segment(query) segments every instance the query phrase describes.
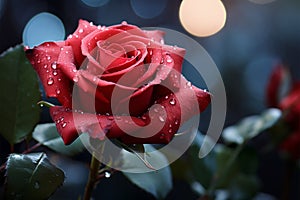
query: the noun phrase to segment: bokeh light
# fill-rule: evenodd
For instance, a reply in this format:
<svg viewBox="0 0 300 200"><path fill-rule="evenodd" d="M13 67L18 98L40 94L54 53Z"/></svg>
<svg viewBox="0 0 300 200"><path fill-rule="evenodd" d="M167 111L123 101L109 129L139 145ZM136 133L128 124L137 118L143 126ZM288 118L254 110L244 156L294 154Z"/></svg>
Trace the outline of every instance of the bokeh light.
<svg viewBox="0 0 300 200"><path fill-rule="evenodd" d="M91 7L100 7L108 3L110 0L82 0L83 3Z"/></svg>
<svg viewBox="0 0 300 200"><path fill-rule="evenodd" d="M153 18L160 15L164 10L167 4L167 0L130 0L130 5L131 3L132 8L137 15L142 18L149 19Z"/></svg>
<svg viewBox="0 0 300 200"><path fill-rule="evenodd" d="M36 15L27 23L23 32L23 44L27 46L32 47L40 44L46 41L59 41L64 39L65 37L65 30L64 26L62 22L59 18L52 14L45 12Z"/></svg>
<svg viewBox="0 0 300 200"><path fill-rule="evenodd" d="M258 4L265 4L270 3L276 1L274 0L248 0L251 2Z"/></svg>
<svg viewBox="0 0 300 200"><path fill-rule="evenodd" d="M190 33L195 36L204 37L212 35L216 33L224 27L226 19L226 12L225 8L223 4L220 0L183 0L180 6L179 12L179 16L182 26Z"/></svg>

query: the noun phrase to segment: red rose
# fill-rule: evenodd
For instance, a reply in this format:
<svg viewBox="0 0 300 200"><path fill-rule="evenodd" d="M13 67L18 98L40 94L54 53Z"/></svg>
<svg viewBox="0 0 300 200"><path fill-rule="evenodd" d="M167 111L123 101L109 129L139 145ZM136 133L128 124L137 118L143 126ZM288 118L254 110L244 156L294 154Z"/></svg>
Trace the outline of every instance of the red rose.
<svg viewBox="0 0 300 200"><path fill-rule="evenodd" d="M63 42L47 42L31 49L26 49L26 54L40 78L48 97L56 97L61 104L50 108L50 113L65 143L69 144L76 139L79 133L87 132L94 138L104 139L104 137L121 139L124 143L168 143L179 128L180 124L206 108L210 102L210 94L191 85L181 74L181 68L185 51L184 49L163 44L163 32L157 31L144 31L135 26L123 23L119 25L107 27L96 26L80 19L78 29Z"/></svg>
<svg viewBox="0 0 300 200"><path fill-rule="evenodd" d="M287 152L295 159L300 159L300 82L291 82L290 79L288 70L282 65L278 65L275 69L271 76L270 81L267 88L267 98L269 106L276 107L282 110L284 116L283 120L285 125L287 125L287 128L290 132L285 139L281 144L280 147L283 151ZM283 93L283 89L285 90Z"/></svg>

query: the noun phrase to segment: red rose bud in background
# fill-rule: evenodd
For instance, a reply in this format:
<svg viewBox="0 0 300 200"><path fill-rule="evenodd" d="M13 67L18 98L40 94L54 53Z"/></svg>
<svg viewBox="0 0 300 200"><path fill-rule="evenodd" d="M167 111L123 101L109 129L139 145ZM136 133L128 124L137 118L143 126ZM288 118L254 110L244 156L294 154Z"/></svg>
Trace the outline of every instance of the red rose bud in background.
<svg viewBox="0 0 300 200"><path fill-rule="evenodd" d="M276 107L282 110L284 116L283 121L286 128L284 129L288 130L288 134L281 143L280 146L281 149L289 154L294 159L300 159L300 81L291 81L289 70L283 65L278 65L273 72L270 78L269 83L267 87L267 102L270 107Z"/></svg>
<svg viewBox="0 0 300 200"><path fill-rule="evenodd" d="M72 143L80 133L87 132L91 137L102 140L106 137L119 139L125 143L168 143L177 131L182 123L205 109L210 104L210 93L195 87L181 75L181 71L185 50L181 48L163 44L163 31L145 31L135 26L125 23L108 27L97 26L80 19L78 29L64 41L58 42L46 42L32 49L26 48L26 54L39 76L48 97L55 97L62 105L50 107L50 114L56 125L58 131L66 144Z"/></svg>

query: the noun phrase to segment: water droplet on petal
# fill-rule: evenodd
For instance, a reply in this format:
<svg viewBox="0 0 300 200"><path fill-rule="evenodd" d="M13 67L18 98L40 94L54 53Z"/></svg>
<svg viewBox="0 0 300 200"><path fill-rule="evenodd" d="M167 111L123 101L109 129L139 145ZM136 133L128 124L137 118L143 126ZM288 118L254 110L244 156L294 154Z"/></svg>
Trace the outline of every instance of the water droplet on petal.
<svg viewBox="0 0 300 200"><path fill-rule="evenodd" d="M60 94L61 93L60 89L56 89L56 94Z"/></svg>
<svg viewBox="0 0 300 200"><path fill-rule="evenodd" d="M179 123L180 122L176 119L174 123L176 124L174 125L178 125Z"/></svg>
<svg viewBox="0 0 300 200"><path fill-rule="evenodd" d="M168 129L170 130L167 132L172 133L172 129Z"/></svg>
<svg viewBox="0 0 300 200"><path fill-rule="evenodd" d="M192 87L192 83L188 81L186 84L187 87Z"/></svg>
<svg viewBox="0 0 300 200"><path fill-rule="evenodd" d="M124 22L123 20L122 25L127 25L128 24L125 20Z"/></svg>
<svg viewBox="0 0 300 200"><path fill-rule="evenodd" d="M79 33L83 33L83 29L79 29Z"/></svg>
<svg viewBox="0 0 300 200"><path fill-rule="evenodd" d="M162 122L166 121L165 120L162 116L159 116L159 120Z"/></svg>
<svg viewBox="0 0 300 200"><path fill-rule="evenodd" d="M63 128L65 128L67 124L65 121L62 125Z"/></svg>
<svg viewBox="0 0 300 200"><path fill-rule="evenodd" d="M140 117L143 119L141 120L145 120L148 119L144 116Z"/></svg>
<svg viewBox="0 0 300 200"><path fill-rule="evenodd" d="M167 57L166 62L168 63L172 63L173 59L171 57Z"/></svg>
<svg viewBox="0 0 300 200"><path fill-rule="evenodd" d="M47 68L47 64L45 64L44 66L45 70Z"/></svg>
<svg viewBox="0 0 300 200"><path fill-rule="evenodd" d="M49 78L47 82L48 85L52 85L54 83L54 79L53 78Z"/></svg>
<svg viewBox="0 0 300 200"><path fill-rule="evenodd" d="M176 100L173 98L172 99L171 98L169 102L171 105L175 105L176 104Z"/></svg>
<svg viewBox="0 0 300 200"><path fill-rule="evenodd" d="M168 99L169 98L168 94L166 97L165 95L165 99Z"/></svg>
<svg viewBox="0 0 300 200"><path fill-rule="evenodd" d="M55 62L54 63L53 62L51 66L52 68L53 69L57 69L57 63Z"/></svg>
<svg viewBox="0 0 300 200"><path fill-rule="evenodd" d="M78 82L79 78L78 80L78 76L75 76L73 79L74 82Z"/></svg>
<svg viewBox="0 0 300 200"><path fill-rule="evenodd" d="M93 79L94 82L96 82L98 78L96 77L98 76L94 76Z"/></svg>
<svg viewBox="0 0 300 200"><path fill-rule="evenodd" d="M47 60L50 60L51 58L51 56L47 56Z"/></svg>
<svg viewBox="0 0 300 200"><path fill-rule="evenodd" d="M57 75L57 71L53 71L53 75L56 76Z"/></svg>
<svg viewBox="0 0 300 200"><path fill-rule="evenodd" d="M105 178L110 178L111 177L111 173L109 172L105 172L104 174Z"/></svg>
<svg viewBox="0 0 300 200"><path fill-rule="evenodd" d="M204 92L208 92L208 90L206 89L204 89Z"/></svg>

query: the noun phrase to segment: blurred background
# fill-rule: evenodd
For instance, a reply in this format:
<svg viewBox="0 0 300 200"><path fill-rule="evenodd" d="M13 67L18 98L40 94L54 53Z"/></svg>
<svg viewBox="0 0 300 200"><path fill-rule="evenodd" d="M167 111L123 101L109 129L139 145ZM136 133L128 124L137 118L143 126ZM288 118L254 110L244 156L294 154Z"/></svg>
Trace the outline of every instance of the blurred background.
<svg viewBox="0 0 300 200"><path fill-rule="evenodd" d="M227 20L223 29L214 35L207 37L197 37L190 34L180 25L179 14L179 8L181 0L55 0L0 0L0 52L23 42L29 46L35 43L35 39L47 35L52 39L63 40L76 29L79 19L85 19L97 25L103 25L107 26L120 23L123 21L143 27L163 27L181 32L192 38L205 48L216 64L222 76L226 89L228 104L225 126L235 123L245 116L259 113L266 108L265 99L265 88L272 70L276 64L282 62L290 68L295 79L300 79L300 11L300 0L223 0L227 13ZM258 174L262 182L261 191L272 195L278 198L283 174L278 173L283 167L276 151L261 158ZM98 192L100 197L115 198L120 194L132 191L128 198L135 198L152 199L149 195L129 183L125 178L118 174L112 177L113 181L101 181ZM71 160L61 165L68 165L69 174L75 174L68 178L71 183L77 184L78 188L83 188L87 174L86 168ZM185 184L176 180L174 191L169 195L168 199L180 199L183 195L187 199L196 199L196 197ZM253 141L253 146L259 147L267 138L263 136ZM72 187L66 187L58 193L72 193ZM299 189L299 174L296 174L294 187ZM6 149L6 144L1 143L0 150ZM35 18L35 26L27 25ZM189 77L189 70L185 68L185 72ZM110 194L115 192L118 187L118 194ZM41 119L45 122L50 118ZM294 194L295 199L300 198ZM77 173L79 169L83 173ZM120 186L121 182L124 187Z"/></svg>

